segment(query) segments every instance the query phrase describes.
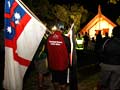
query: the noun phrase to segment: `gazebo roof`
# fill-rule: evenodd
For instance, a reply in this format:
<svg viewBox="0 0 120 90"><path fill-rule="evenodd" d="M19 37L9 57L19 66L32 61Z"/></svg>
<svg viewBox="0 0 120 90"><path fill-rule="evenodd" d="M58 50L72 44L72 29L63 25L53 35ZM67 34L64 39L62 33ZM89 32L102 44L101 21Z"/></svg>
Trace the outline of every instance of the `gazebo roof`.
<svg viewBox="0 0 120 90"><path fill-rule="evenodd" d="M106 21L114 27L116 26L116 24L112 22L112 21L102 14L101 10L101 6L99 4L98 8L98 12L96 16L84 27L79 31L82 32L86 32L98 22L101 20L99 19L104 19Z"/></svg>

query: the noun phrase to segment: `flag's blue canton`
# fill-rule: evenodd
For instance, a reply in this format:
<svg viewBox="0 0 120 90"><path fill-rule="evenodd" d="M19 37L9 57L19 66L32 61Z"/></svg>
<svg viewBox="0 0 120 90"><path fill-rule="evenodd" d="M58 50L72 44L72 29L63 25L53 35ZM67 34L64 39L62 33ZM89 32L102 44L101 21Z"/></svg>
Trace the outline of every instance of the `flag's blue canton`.
<svg viewBox="0 0 120 90"><path fill-rule="evenodd" d="M14 37L15 33L15 29L11 27L10 22L10 20L6 19L5 22L6 23L5 28L5 37L8 39L12 39Z"/></svg>
<svg viewBox="0 0 120 90"><path fill-rule="evenodd" d="M16 26L21 23L20 22L20 21L25 14L26 14L24 10L22 10L24 9L20 7L22 6L17 5L16 7L14 3L16 2L13 0L6 0L5 5L6 5L5 10L5 14L9 14L10 17L5 17L5 37L8 39L13 39L15 35ZM14 10L11 10L12 7Z"/></svg>

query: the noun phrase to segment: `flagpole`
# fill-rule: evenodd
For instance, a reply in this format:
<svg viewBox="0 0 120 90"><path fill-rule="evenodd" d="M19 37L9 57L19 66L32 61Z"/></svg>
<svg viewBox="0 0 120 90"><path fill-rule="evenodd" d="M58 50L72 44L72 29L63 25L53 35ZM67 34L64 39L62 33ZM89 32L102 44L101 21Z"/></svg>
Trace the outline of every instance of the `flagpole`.
<svg viewBox="0 0 120 90"><path fill-rule="evenodd" d="M38 21L42 22L30 9L20 0L18 0L29 12L31 15L35 17ZM46 31L48 31L51 35L52 32L46 27L47 28Z"/></svg>
<svg viewBox="0 0 120 90"><path fill-rule="evenodd" d="M74 28L74 22L71 26L70 30L72 30L72 36L70 42L71 40L71 60L72 58L70 69L70 90L78 90L77 81L77 59L75 47L74 33L73 26Z"/></svg>

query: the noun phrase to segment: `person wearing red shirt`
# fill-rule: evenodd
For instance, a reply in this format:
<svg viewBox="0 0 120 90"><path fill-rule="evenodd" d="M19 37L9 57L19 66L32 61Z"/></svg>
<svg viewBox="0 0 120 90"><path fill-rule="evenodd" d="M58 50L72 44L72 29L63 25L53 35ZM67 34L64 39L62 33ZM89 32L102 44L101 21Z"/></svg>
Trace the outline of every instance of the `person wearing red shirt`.
<svg viewBox="0 0 120 90"><path fill-rule="evenodd" d="M62 30L58 29L54 31L53 34L51 34L48 38L47 42L46 47L48 58L48 65L52 75L52 80L55 90L67 90L67 86L66 88L67 82L67 72L69 64L69 56L71 48L70 43L70 39L62 34Z"/></svg>

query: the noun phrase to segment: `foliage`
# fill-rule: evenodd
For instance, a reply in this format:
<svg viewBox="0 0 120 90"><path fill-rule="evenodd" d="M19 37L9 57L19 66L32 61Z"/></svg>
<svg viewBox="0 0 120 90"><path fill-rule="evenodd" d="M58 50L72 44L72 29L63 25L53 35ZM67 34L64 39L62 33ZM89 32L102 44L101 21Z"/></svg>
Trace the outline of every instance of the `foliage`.
<svg viewBox="0 0 120 90"><path fill-rule="evenodd" d="M69 4L50 4L49 1L51 0L24 0L24 1L30 8L35 14L39 19L46 23L47 23L47 27L50 28L52 27L50 26L59 22L61 22L65 24L65 28L66 26L69 27L70 27L71 21L71 20L74 21L75 25L74 27L75 31L75 33L79 31L81 27L81 25L87 21L90 17L91 16L90 14L91 12L88 13L87 9L83 8L85 7L79 3ZM117 5L120 0L107 0L108 4L112 4ZM119 25L120 21L119 16L118 19L116 21Z"/></svg>
<svg viewBox="0 0 120 90"><path fill-rule="evenodd" d="M39 18L41 18L39 19L44 21L47 16L49 12L49 5L50 7L48 0L36 0L33 4L34 11L35 13L38 17Z"/></svg>
<svg viewBox="0 0 120 90"><path fill-rule="evenodd" d="M57 18L58 19L62 22L68 23L68 18L69 20L68 15L68 11L67 11L65 7L64 9L64 6L59 5L55 5L54 7L53 5L52 12Z"/></svg>
<svg viewBox="0 0 120 90"><path fill-rule="evenodd" d="M63 5L55 4L56 5L49 4L49 1L47 0L25 0L25 2L28 6L32 8L31 10L33 11L38 18L44 22L49 23L51 20L53 24L54 23L63 22L65 24L65 28L67 26L69 27L71 23L70 24L71 18L73 22L74 20L75 26L75 32L77 32L80 28L80 24L85 22L87 18L88 11L85 9L84 8L84 7L79 5L79 4L70 5L66 5L62 4ZM47 26L50 27L50 25Z"/></svg>
<svg viewBox="0 0 120 90"><path fill-rule="evenodd" d="M119 26L120 24L120 15L116 21Z"/></svg>
<svg viewBox="0 0 120 90"><path fill-rule="evenodd" d="M30 10L33 10L32 5L32 0L24 0L25 5L29 7Z"/></svg>
<svg viewBox="0 0 120 90"><path fill-rule="evenodd" d="M53 6L52 12L57 18L57 19L66 24L67 24L68 27L71 23L71 19L75 24L74 28L75 30L75 34L80 28L80 24L85 22L87 18L88 12L85 8L84 10L84 7L79 5L80 4L75 4L70 6L64 5L57 5Z"/></svg>
<svg viewBox="0 0 120 90"><path fill-rule="evenodd" d="M120 0L108 0L108 3L117 4Z"/></svg>
<svg viewBox="0 0 120 90"><path fill-rule="evenodd" d="M71 6L70 16L71 20L72 18L75 24L75 34L80 28L80 24L84 23L87 19L88 11L85 9L84 8L81 4L81 6L77 4L75 4Z"/></svg>

